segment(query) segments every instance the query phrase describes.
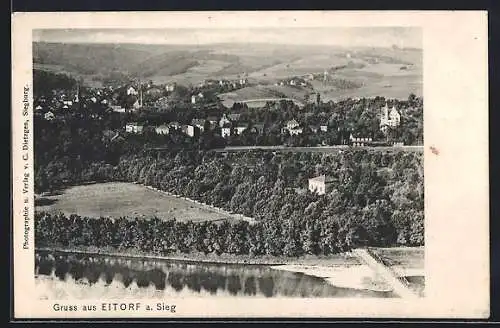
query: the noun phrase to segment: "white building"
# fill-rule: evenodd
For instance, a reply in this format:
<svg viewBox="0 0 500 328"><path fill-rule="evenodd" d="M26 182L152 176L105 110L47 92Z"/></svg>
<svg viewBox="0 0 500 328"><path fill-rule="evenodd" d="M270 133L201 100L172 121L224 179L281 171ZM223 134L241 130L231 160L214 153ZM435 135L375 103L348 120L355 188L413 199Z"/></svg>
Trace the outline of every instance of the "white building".
<svg viewBox="0 0 500 328"><path fill-rule="evenodd" d="M308 186L310 192L316 193L319 195L323 195L328 192L330 191L334 181L331 177L324 175L320 175L322 176L315 177L308 180L309 184Z"/></svg>
<svg viewBox="0 0 500 328"><path fill-rule="evenodd" d="M195 135L195 127L192 125L186 125L182 127L183 132L189 136L192 137L196 136Z"/></svg>
<svg viewBox="0 0 500 328"><path fill-rule="evenodd" d="M196 95L192 95L191 99L191 103L194 104L195 104L204 98L203 92L202 94L201 92Z"/></svg>
<svg viewBox="0 0 500 328"><path fill-rule="evenodd" d="M45 121L46 120L50 121L54 119L55 119L55 115L50 111L44 114Z"/></svg>
<svg viewBox="0 0 500 328"><path fill-rule="evenodd" d="M224 125L228 124L232 123L231 122L225 113L220 120L219 122L219 126L222 128Z"/></svg>
<svg viewBox="0 0 500 328"><path fill-rule="evenodd" d="M301 128L298 128L294 129L288 130L291 136L292 135L298 135L303 133L303 129Z"/></svg>
<svg viewBox="0 0 500 328"><path fill-rule="evenodd" d="M283 132L288 131L290 135L297 135L302 134L303 130L298 123L294 118L286 123L286 127L283 130Z"/></svg>
<svg viewBox="0 0 500 328"><path fill-rule="evenodd" d="M205 124L205 120L203 119L193 119L191 122L192 125L200 130L200 132L204 132Z"/></svg>
<svg viewBox="0 0 500 328"><path fill-rule="evenodd" d="M125 128L126 132L131 133L135 133L139 134L143 132L144 126L141 124L136 123L134 122L130 122L132 123L127 123Z"/></svg>
<svg viewBox="0 0 500 328"><path fill-rule="evenodd" d="M382 109L382 111L380 121L380 127L381 131L385 132L387 129L387 127L396 127L400 125L401 115L393 105L390 111L387 105L387 103Z"/></svg>
<svg viewBox="0 0 500 328"><path fill-rule="evenodd" d="M131 86L127 89L127 95L137 95L137 91Z"/></svg>
<svg viewBox="0 0 500 328"><path fill-rule="evenodd" d="M110 108L115 112L123 113L127 111L126 110L125 108L118 105L111 105Z"/></svg>
<svg viewBox="0 0 500 328"><path fill-rule="evenodd" d="M374 140L370 137L354 137L351 133L350 138L350 143L354 146L365 146L372 142Z"/></svg>
<svg viewBox="0 0 500 328"><path fill-rule="evenodd" d="M182 126L177 122L172 122L168 124L169 128L170 129L176 130L181 129Z"/></svg>
<svg viewBox="0 0 500 328"><path fill-rule="evenodd" d="M224 138L226 138L230 136L231 134L231 128L229 127L222 127L221 130L221 136Z"/></svg>
<svg viewBox="0 0 500 328"><path fill-rule="evenodd" d="M169 134L169 126L168 126L164 124L159 126L158 125L155 129L155 132L160 135L165 135Z"/></svg>
<svg viewBox="0 0 500 328"><path fill-rule="evenodd" d="M295 129L299 128L300 125L299 124L295 119L291 119L293 120L288 121L286 125L286 127L288 130Z"/></svg>
<svg viewBox="0 0 500 328"><path fill-rule="evenodd" d="M138 109L142 107L139 101L140 100L136 100L133 105L134 110L135 109Z"/></svg>
<svg viewBox="0 0 500 328"><path fill-rule="evenodd" d="M243 125L238 125L240 126L236 126L234 131L235 131L236 136L237 135L239 135L248 128L247 126Z"/></svg>

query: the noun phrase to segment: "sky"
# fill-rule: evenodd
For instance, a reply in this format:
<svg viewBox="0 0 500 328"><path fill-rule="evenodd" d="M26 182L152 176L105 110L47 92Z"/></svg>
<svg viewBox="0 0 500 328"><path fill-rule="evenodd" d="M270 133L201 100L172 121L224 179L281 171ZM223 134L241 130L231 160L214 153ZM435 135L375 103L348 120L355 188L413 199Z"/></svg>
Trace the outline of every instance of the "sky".
<svg viewBox="0 0 500 328"><path fill-rule="evenodd" d="M331 45L349 47L357 46L378 47L390 47L394 45L401 47L422 48L422 29L415 27L342 27L308 28L269 28L251 28L211 29L207 28L149 29L46 29L33 31L33 41L73 43L124 43L147 44L191 44L232 43L260 43L310 45Z"/></svg>

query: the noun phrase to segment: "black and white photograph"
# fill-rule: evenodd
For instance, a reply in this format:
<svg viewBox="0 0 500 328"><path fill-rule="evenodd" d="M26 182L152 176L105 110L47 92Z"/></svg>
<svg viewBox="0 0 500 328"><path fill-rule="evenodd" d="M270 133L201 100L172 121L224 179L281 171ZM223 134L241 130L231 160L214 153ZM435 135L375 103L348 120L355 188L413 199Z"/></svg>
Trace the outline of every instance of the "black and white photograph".
<svg viewBox="0 0 500 328"><path fill-rule="evenodd" d="M423 158L422 37L420 28L384 27L375 28L353 27L345 28L202 29L104 30L75 29L33 30L33 74L34 110L36 291L40 298L148 297L196 296L283 297L418 297L424 294L424 183Z"/></svg>
<svg viewBox="0 0 500 328"><path fill-rule="evenodd" d="M484 308L478 300L485 287L484 237L485 189L481 159L483 122L481 83L485 75L467 73L475 67L463 65L456 48L467 42L434 37L450 29L443 18L392 14L329 13L263 14L262 21L250 13L193 14L191 24L181 18L190 14L150 13L95 15L41 15L25 33L25 46L15 53L19 75L14 96L20 106L13 147L18 150L15 203L19 217L14 228L14 248L19 253L14 275L28 280L15 288L33 301L33 313L61 316L190 316L279 315L278 307L291 316L351 315L398 316L435 313L471 313L484 317ZM470 15L468 23L456 28L472 44L468 58L479 63L482 38L479 29L481 15ZM453 292L454 285L470 298L455 298L456 303L429 304ZM471 243L453 237L453 233L469 234ZM461 217L474 217L475 226L467 227ZM452 283L462 272L468 283ZM475 115L464 114L465 108L475 110ZM103 17L117 17L113 23Z"/></svg>

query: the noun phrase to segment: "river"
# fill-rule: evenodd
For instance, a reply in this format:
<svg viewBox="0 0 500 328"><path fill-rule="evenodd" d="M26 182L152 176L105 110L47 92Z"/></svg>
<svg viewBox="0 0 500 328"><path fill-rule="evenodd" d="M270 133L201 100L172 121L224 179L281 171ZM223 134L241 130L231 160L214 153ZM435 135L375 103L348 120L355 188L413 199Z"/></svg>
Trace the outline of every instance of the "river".
<svg viewBox="0 0 500 328"><path fill-rule="evenodd" d="M37 251L35 255L35 292L39 299L99 299L154 298L161 299L167 297L324 297L376 297L380 298L395 297L393 292L340 287L334 285L321 278L300 273L279 270L263 265L252 265L205 263L170 260L155 260L94 255L63 253L48 251Z"/></svg>

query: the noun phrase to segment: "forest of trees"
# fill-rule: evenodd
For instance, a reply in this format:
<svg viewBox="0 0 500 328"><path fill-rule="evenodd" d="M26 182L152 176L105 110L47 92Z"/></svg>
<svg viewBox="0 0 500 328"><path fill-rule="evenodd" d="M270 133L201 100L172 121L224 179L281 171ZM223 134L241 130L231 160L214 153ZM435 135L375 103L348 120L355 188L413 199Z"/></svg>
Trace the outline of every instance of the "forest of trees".
<svg viewBox="0 0 500 328"><path fill-rule="evenodd" d="M76 80L67 74L61 73L56 74L51 72L42 70L34 69L33 72L33 79L34 93L35 97L51 95L53 90L62 90L60 89L72 90L76 86L77 82Z"/></svg>
<svg viewBox="0 0 500 328"><path fill-rule="evenodd" d="M344 247L355 245L387 246L396 244L405 245L423 245L423 170L422 153L366 151L354 149L334 154L278 152L260 151L223 154L212 151L188 150L182 149L161 152L140 150L142 146L125 143L113 149L100 142L98 135L93 137L89 130L90 145L81 144L82 138L72 138L70 133L57 147L37 156L35 183L38 192L90 181L117 181L138 182L222 208L228 211L252 217L263 224L277 223L277 230L288 226L300 235L307 226L311 233L317 235L323 224L335 226L336 242ZM337 182L329 193L320 196L307 191L307 178L326 173L336 178ZM77 152L75 147L88 146ZM55 154L65 150L64 154Z"/></svg>
<svg viewBox="0 0 500 328"><path fill-rule="evenodd" d="M71 247L78 246L110 247L117 251L132 250L155 255L165 255L173 253L184 253L197 252L221 254L247 255L298 256L306 254L317 255L328 255L347 250L356 242L345 228L341 228L333 221L298 223L291 222L285 227L277 220L272 220L250 224L246 221L223 221L222 223L207 221L197 223L177 221L173 219L168 220L136 218L120 218L116 219L102 218L97 219L82 217L76 215L66 216L37 212L35 216L35 239L38 247L55 246Z"/></svg>
<svg viewBox="0 0 500 328"><path fill-rule="evenodd" d="M230 153L218 153L211 149L224 146L227 142L214 131L208 131L193 139L180 132L161 137L152 132L114 138L127 122L133 119L160 123L162 118L146 113L130 114L106 113L102 107L86 110L100 112L101 119L93 119L82 111L80 117L68 113L63 120L46 121L40 117L34 117L35 192L54 191L73 185L88 182L113 181L137 182L256 219L256 224L237 222L219 224L166 221L155 219L116 220L55 216L39 213L36 217L36 245L51 243L66 245L130 247L147 252L196 251L239 254L264 254L294 256L305 254L330 254L358 246L424 245L424 221L423 154L410 152L350 149L337 153L251 151ZM306 130L304 135L297 137L271 132L264 136L248 132L228 143L280 144L292 141L300 145L312 145L320 141L317 136L338 140L338 131L352 131L366 136L379 131L376 109L387 101L378 97L373 99L349 100L337 103L308 104L303 111L285 101L261 111L234 105L233 111L242 113L242 119L251 122L264 122L270 131L277 131L277 123L294 118L306 125L328 122L330 133L314 135ZM404 101L393 101L404 114L401 127L391 132L394 138L403 138L407 144L422 143L422 99L413 96ZM323 196L307 191L307 179L326 173L336 179L332 189ZM194 110L174 111L169 114L172 120L191 121ZM151 150L160 145L162 150Z"/></svg>

